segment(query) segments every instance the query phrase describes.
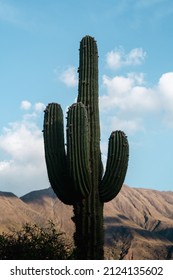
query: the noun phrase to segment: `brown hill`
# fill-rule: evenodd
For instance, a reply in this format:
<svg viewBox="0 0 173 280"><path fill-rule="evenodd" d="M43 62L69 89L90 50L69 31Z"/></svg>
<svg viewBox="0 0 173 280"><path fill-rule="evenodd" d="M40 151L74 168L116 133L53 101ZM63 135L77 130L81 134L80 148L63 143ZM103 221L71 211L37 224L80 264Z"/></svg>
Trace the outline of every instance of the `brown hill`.
<svg viewBox="0 0 173 280"><path fill-rule="evenodd" d="M0 192L0 232L2 233L3 231L7 232L12 230L14 228L19 228L22 224L29 223L33 223L40 224L38 225L44 224L45 220L40 214L25 203L19 198L12 193L6 192Z"/></svg>
<svg viewBox="0 0 173 280"><path fill-rule="evenodd" d="M104 211L104 215L105 221L104 225L105 229L105 257L109 259L173 259L173 192L161 192L153 190L136 188L131 188L127 186L123 186L122 190L116 198L110 202L105 204ZM0 223L1 227L9 229L11 225L16 226L27 221L41 224L45 223L48 219L52 219L62 230L72 237L74 230L74 225L71 219L73 215L72 207L67 206L60 202L53 192L51 188L32 192L18 199L15 195L7 193L1 193L0 198L0 210L4 218L0 217Z"/></svg>
<svg viewBox="0 0 173 280"><path fill-rule="evenodd" d="M110 243L109 248L115 248L115 253L119 249L119 258L128 259L173 259L173 192L161 192L154 190L135 188L130 188L126 186L123 186L122 190L117 197L105 206L105 230L107 234L105 233L106 241ZM114 217L112 217L112 213L116 213Z"/></svg>

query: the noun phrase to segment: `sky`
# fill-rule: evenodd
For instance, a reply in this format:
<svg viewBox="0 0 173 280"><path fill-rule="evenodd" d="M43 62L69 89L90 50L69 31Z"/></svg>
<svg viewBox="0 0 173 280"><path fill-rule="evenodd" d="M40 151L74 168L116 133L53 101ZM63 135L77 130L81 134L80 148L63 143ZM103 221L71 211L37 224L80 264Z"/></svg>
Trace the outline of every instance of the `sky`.
<svg viewBox="0 0 173 280"><path fill-rule="evenodd" d="M173 0L89 0L85 1L77 0L32 0L28 1L18 0L0 0L0 190L12 192L19 197L29 192L50 187L45 164L42 130L43 126L44 108L48 103L55 102L60 103L64 112L65 119L67 108L76 100L78 89L78 79L77 70L79 63L79 45L81 38L88 34L96 39L99 53L99 97L102 159L106 164L108 139L113 130L123 130L128 137L130 150L129 165L125 182L128 186L154 189L164 191L173 191L172 161L173 157L173 60L172 56L173 44L172 28L173 24Z"/></svg>

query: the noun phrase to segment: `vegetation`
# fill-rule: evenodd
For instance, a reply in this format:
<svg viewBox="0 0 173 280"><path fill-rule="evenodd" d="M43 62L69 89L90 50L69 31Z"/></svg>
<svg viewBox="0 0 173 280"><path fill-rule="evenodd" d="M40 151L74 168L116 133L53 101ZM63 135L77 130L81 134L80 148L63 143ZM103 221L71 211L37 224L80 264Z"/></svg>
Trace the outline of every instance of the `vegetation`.
<svg viewBox="0 0 173 280"><path fill-rule="evenodd" d="M79 259L103 259L103 242L104 238L103 233L103 204L113 199L119 192L123 184L127 169L129 149L126 135L121 131L113 131L109 139L108 156L105 174L103 175L103 165L101 160L100 141L100 131L98 97L98 53L96 41L91 36L85 36L80 42L79 65L79 83L77 103L69 107L67 118L67 144L65 149L64 140L64 136L63 113L60 105L56 103L52 103L48 105L45 111L43 135L44 134L45 153L48 175L51 186L59 198L63 202L74 206L74 215L73 220L75 223L76 231L74 235L77 257Z"/></svg>
<svg viewBox="0 0 173 280"><path fill-rule="evenodd" d="M0 259L3 260L55 260L57 259L62 260L70 258L72 251L72 247L70 243L65 238L63 233L58 231L57 230L54 223L50 221L47 227L43 228L36 225L25 224L20 231L15 230L11 233L4 233L0 235Z"/></svg>

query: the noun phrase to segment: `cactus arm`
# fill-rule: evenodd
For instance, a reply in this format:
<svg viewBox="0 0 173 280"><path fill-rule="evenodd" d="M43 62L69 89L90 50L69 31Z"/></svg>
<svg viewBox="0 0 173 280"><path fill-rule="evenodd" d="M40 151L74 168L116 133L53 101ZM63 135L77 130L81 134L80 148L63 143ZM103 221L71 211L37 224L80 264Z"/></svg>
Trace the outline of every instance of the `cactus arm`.
<svg viewBox="0 0 173 280"><path fill-rule="evenodd" d="M48 176L51 185L54 191L60 200L66 204L73 204L75 197L70 187L67 170L65 149L64 142L64 131L63 118L63 114L60 104L52 103L47 106L45 110L44 121L43 134L44 140L45 156L47 168Z"/></svg>
<svg viewBox="0 0 173 280"><path fill-rule="evenodd" d="M89 158L89 148L88 129L88 125L87 112L85 106L80 102L75 104L74 104L69 108L67 120L67 159L70 177L73 181L75 190L81 197L85 198L89 194L91 187L90 161Z"/></svg>
<svg viewBox="0 0 173 280"><path fill-rule="evenodd" d="M108 156L105 174L102 180L99 188L100 200L104 202L107 202L113 199L119 192L121 188L124 181L127 169L128 163L129 148L127 140L127 138L124 133L125 132L120 131L116 131L111 133L111 135L109 139Z"/></svg>

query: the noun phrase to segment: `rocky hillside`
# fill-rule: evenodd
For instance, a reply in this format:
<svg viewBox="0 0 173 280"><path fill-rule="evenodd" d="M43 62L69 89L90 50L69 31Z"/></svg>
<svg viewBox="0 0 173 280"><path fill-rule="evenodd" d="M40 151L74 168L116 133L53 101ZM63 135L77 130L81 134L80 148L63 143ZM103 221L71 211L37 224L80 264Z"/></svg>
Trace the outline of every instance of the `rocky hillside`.
<svg viewBox="0 0 173 280"><path fill-rule="evenodd" d="M173 192L161 192L153 190L137 188L131 188L124 185L122 190L116 198L110 202L105 204L104 210L105 244L105 256L109 259L173 259ZM52 219L58 226L61 230L65 231L68 236L73 236L74 229L74 225L71 219L73 215L72 207L65 205L58 200L51 188L33 192L19 198L10 193L0 192L0 211L4 214L0 216L0 231L8 230L12 227L19 227L22 223L29 222L36 223L44 226L48 219Z"/></svg>

